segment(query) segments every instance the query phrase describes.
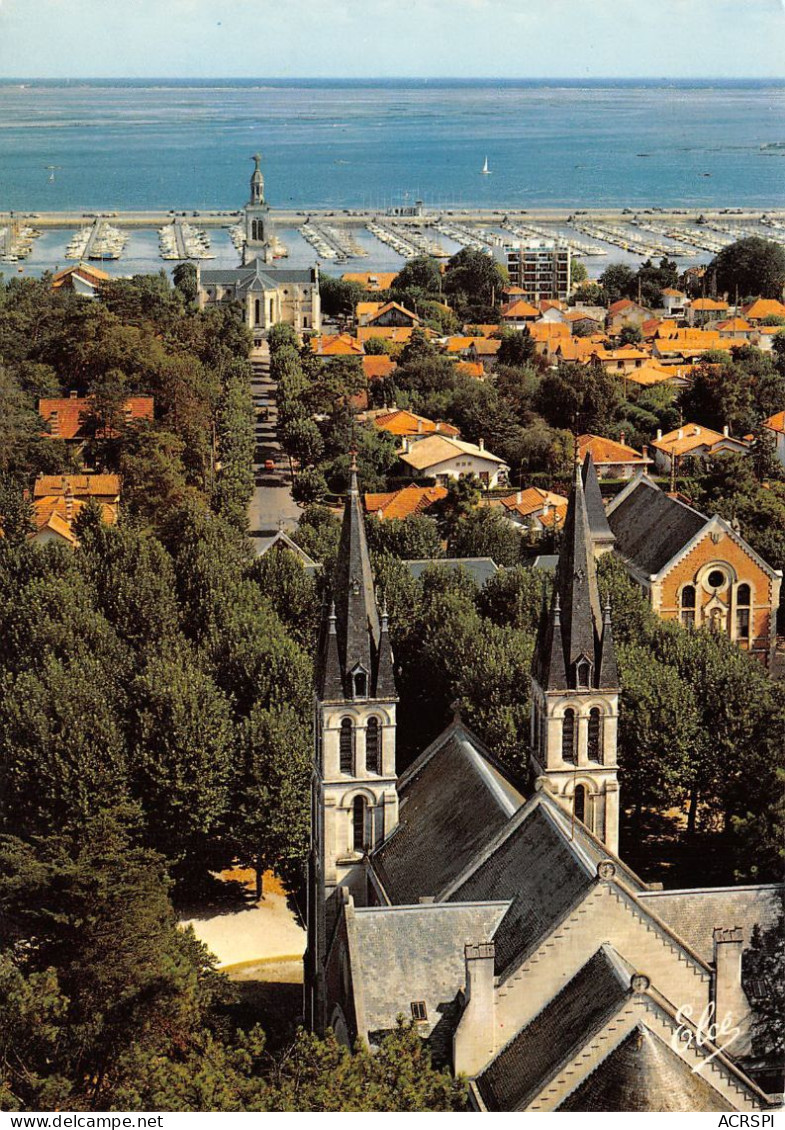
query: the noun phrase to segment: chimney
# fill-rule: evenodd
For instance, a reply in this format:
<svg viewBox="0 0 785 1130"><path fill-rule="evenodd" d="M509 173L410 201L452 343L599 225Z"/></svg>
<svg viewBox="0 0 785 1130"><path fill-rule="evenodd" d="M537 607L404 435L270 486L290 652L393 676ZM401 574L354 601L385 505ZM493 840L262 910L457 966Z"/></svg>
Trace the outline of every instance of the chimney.
<svg viewBox="0 0 785 1130"><path fill-rule="evenodd" d="M625 432L622 431L620 434L620 443L623 445L625 442Z"/></svg>
<svg viewBox="0 0 785 1130"><path fill-rule="evenodd" d="M418 433L422 433L423 429L423 421L419 418L417 425L417 429Z"/></svg>
<svg viewBox="0 0 785 1130"><path fill-rule="evenodd" d="M70 526L74 515L73 511L74 495L69 485L65 491L64 496L65 502L66 520Z"/></svg>
<svg viewBox="0 0 785 1130"><path fill-rule="evenodd" d="M693 430L693 434L698 437L701 433L701 429L699 426L695 426Z"/></svg>
<svg viewBox="0 0 785 1130"><path fill-rule="evenodd" d="M518 490L516 493L516 504L520 505L522 502L522 490Z"/></svg>
<svg viewBox="0 0 785 1130"><path fill-rule="evenodd" d="M495 982L494 978L495 946L493 942L480 943L466 943L465 948L465 1006L453 1038L454 1069L456 1073L464 1073L470 1076L476 1075L491 1059L496 1049L495 1014Z"/></svg>
<svg viewBox="0 0 785 1130"><path fill-rule="evenodd" d="M77 399L78 397L78 390L70 390L69 397L70 395L70 399Z"/></svg>
<svg viewBox="0 0 785 1130"><path fill-rule="evenodd" d="M442 425L441 421L437 421L435 426L435 430L438 434L441 430Z"/></svg>
<svg viewBox="0 0 785 1130"><path fill-rule="evenodd" d="M402 443L402 453L409 453L409 438L404 436Z"/></svg>
<svg viewBox="0 0 785 1130"><path fill-rule="evenodd" d="M662 429L658 427L657 432L657 439L658 441L662 440Z"/></svg>
<svg viewBox="0 0 785 1130"><path fill-rule="evenodd" d="M729 427L727 424L723 426L723 436L728 438L729 434Z"/></svg>
<svg viewBox="0 0 785 1130"><path fill-rule="evenodd" d="M680 440L684 438L684 433L683 428L678 428L677 438Z"/></svg>
<svg viewBox="0 0 785 1130"><path fill-rule="evenodd" d="M480 451L484 451L485 450L484 445L484 440L483 438L479 438L478 442L478 446Z"/></svg>
<svg viewBox="0 0 785 1130"><path fill-rule="evenodd" d="M727 1036L731 1030L745 1020L750 1011L749 1003L742 987L742 953L744 946L744 933L741 927L732 928L715 928L713 932L715 974L714 979L714 999L715 1011L714 1022L720 1034L719 1043L728 1043ZM725 1039L721 1038L724 1029ZM738 1051L738 1046L732 1050Z"/></svg>
<svg viewBox="0 0 785 1130"><path fill-rule="evenodd" d="M643 444L642 449L642 459L644 463L648 462L648 446Z"/></svg>

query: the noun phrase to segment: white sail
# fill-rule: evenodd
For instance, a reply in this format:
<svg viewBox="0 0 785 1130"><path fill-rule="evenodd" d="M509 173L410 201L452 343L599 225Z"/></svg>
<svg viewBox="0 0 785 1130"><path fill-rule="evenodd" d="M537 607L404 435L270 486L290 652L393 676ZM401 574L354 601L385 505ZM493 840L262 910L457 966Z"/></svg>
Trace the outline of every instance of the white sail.
<svg viewBox="0 0 785 1130"><path fill-rule="evenodd" d="M490 173L490 171L488 163L488 159L487 155L486 155L482 171L483 174L486 175Z"/></svg>

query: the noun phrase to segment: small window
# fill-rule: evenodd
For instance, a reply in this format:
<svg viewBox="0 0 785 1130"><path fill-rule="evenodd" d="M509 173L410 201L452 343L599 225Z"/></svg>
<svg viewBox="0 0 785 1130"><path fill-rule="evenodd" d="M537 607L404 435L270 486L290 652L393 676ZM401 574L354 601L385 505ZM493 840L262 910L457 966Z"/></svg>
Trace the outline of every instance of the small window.
<svg viewBox="0 0 785 1130"><path fill-rule="evenodd" d="M588 688L590 684L590 674L591 672L589 660L582 658L576 664L576 684L578 688Z"/></svg>
<svg viewBox="0 0 785 1130"><path fill-rule="evenodd" d="M574 802L573 806L575 818L585 823L586 811L586 788L582 785L577 785L574 791Z"/></svg>
<svg viewBox="0 0 785 1130"><path fill-rule="evenodd" d="M361 670L357 670L353 675L353 692L354 698L367 698L367 673Z"/></svg>
<svg viewBox="0 0 785 1130"><path fill-rule="evenodd" d="M751 617L751 587L745 583L738 586L736 594L736 637L738 641L748 642L750 637Z"/></svg>
<svg viewBox="0 0 785 1130"><path fill-rule="evenodd" d="M425 1001L413 1001L411 1004L411 1012L413 1020L420 1022L427 1021L427 1009Z"/></svg>
<svg viewBox="0 0 785 1130"><path fill-rule="evenodd" d="M376 717L372 717L368 721L366 728L366 770L371 773L378 774L381 772L380 743L380 730L379 721Z"/></svg>
<svg viewBox="0 0 785 1130"><path fill-rule="evenodd" d="M354 770L353 759L353 725L351 719L345 718L341 721L339 742L340 762L340 772L352 775Z"/></svg>

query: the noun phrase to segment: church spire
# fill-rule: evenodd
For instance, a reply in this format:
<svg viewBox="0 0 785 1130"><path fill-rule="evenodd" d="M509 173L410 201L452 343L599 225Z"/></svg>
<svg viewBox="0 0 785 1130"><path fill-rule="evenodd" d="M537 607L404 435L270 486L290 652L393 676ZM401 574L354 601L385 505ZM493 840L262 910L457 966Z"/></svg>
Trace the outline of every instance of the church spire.
<svg viewBox="0 0 785 1130"><path fill-rule="evenodd" d="M255 168L251 176L250 183L251 192L250 199L251 204L264 204L264 179L260 168L261 158L261 154L257 153L251 158L255 163Z"/></svg>
<svg viewBox="0 0 785 1130"><path fill-rule="evenodd" d="M350 472L350 481L337 558L333 573L333 618L323 628L322 635L320 692L322 697L357 698L388 697L395 694L392 672L392 660L386 622L380 622L376 601L358 482L356 459L353 455ZM337 688L342 688L343 694L335 695Z"/></svg>
<svg viewBox="0 0 785 1130"><path fill-rule="evenodd" d="M596 555L600 555L613 547L615 537L608 523L600 489L597 473L590 450L586 455L583 465L582 478L589 525Z"/></svg>
<svg viewBox="0 0 785 1130"><path fill-rule="evenodd" d="M615 666L612 633L607 634L608 655L603 655L606 634L598 590L594 547L585 482L590 483L589 492L595 505L602 506L593 466L588 455L583 470L576 459L572 486L562 537L562 544L556 576L553 608L545 631L541 630L537 643L538 663L537 677L544 689L566 689L599 685L598 680L603 669L606 675Z"/></svg>

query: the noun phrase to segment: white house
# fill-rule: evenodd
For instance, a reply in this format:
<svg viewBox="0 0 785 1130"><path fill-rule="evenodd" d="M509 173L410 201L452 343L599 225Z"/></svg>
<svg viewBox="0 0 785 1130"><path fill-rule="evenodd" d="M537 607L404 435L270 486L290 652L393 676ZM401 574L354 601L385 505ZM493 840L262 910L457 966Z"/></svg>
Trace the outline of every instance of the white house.
<svg viewBox="0 0 785 1130"><path fill-rule="evenodd" d="M477 445L451 437L433 434L424 439L413 442L406 440L399 452L400 459L418 476L432 476L443 485L447 479L458 479L473 475L477 476L485 488L492 488L505 481L509 472L509 466L499 457L486 450L482 438Z"/></svg>

